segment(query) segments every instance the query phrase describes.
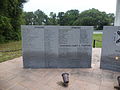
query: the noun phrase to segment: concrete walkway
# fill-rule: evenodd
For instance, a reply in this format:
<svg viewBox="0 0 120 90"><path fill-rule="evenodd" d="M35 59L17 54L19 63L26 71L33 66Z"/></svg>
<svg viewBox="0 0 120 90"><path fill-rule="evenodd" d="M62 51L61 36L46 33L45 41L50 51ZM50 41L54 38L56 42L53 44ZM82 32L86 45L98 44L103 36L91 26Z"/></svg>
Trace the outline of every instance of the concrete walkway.
<svg viewBox="0 0 120 90"><path fill-rule="evenodd" d="M6 62L0 63L0 90L115 90L114 87L114 86L118 85L116 78L119 74L120 76L120 72L116 72L105 70L103 70L99 69L99 67L100 61L99 63L101 49L93 49L93 55L94 57L92 59L93 65L92 63L92 68L88 69L23 69L22 58L22 57L11 60ZM62 84L62 79L61 75L64 72L66 72L70 73L70 82L68 87L63 87Z"/></svg>

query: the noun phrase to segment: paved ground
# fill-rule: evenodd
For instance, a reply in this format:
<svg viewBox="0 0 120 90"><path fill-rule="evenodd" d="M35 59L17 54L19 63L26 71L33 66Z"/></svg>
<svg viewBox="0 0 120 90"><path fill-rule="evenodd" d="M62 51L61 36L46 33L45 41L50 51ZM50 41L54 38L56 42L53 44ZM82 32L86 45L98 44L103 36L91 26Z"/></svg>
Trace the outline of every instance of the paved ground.
<svg viewBox="0 0 120 90"><path fill-rule="evenodd" d="M94 52L93 53L94 58L92 59L93 61L92 67L94 68L88 69L23 69L22 62L22 57L11 60L6 62L0 63L0 90L114 90L113 86L118 84L117 83L116 77L120 74L119 72L115 72L104 70L100 70L99 67L100 49L93 49ZM62 80L61 75L63 72L67 72L70 73L70 82L68 87L63 87L62 84Z"/></svg>

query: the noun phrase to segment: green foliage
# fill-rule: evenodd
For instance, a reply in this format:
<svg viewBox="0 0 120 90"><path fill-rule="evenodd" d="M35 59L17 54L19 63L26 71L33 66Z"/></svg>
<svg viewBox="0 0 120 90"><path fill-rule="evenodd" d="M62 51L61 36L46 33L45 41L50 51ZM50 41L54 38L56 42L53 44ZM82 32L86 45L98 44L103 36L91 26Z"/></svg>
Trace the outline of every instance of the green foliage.
<svg viewBox="0 0 120 90"><path fill-rule="evenodd" d="M30 25L34 24L34 20L35 16L33 12L24 12L25 17L24 15L26 25Z"/></svg>
<svg viewBox="0 0 120 90"><path fill-rule="evenodd" d="M35 24L40 25L45 24L47 20L45 19L47 19L47 15L45 15L45 13L38 9L38 10L34 12L35 18Z"/></svg>
<svg viewBox="0 0 120 90"><path fill-rule="evenodd" d="M0 42L5 42L11 40L19 40L21 39L20 30L20 26L23 22L22 13L23 3L27 1L25 0L4 0L0 1Z"/></svg>
<svg viewBox="0 0 120 90"><path fill-rule="evenodd" d="M107 26L112 24L114 21L114 14L106 14L105 12L101 12L98 10L93 8L93 9L88 10L84 11L81 13L80 13L79 17L74 23L74 25L91 26L94 26L96 30L97 29L103 29L103 26L106 26L107 24Z"/></svg>
<svg viewBox="0 0 120 90"><path fill-rule="evenodd" d="M72 23L75 23L73 22L77 20L79 15L79 11L77 10L69 10L65 13L64 18L64 25L75 25Z"/></svg>
<svg viewBox="0 0 120 90"><path fill-rule="evenodd" d="M12 26L10 22L11 21L10 18L8 18L4 16L1 16L0 14L0 42L6 42L8 40L12 39L12 31L13 33L12 29L13 31Z"/></svg>
<svg viewBox="0 0 120 90"><path fill-rule="evenodd" d="M48 22L48 17L45 13L38 9L37 11L33 12L24 12L24 16L26 25L42 25L46 24L47 26Z"/></svg>
<svg viewBox="0 0 120 90"><path fill-rule="evenodd" d="M107 14L107 13L99 11L99 10L92 8L94 9L87 10L80 13L79 12L79 11L75 9L73 10L69 10L65 12L60 12L57 14L53 12L50 12L50 14L48 17L43 11L39 10L38 10L34 12L25 12L25 20L27 25L59 25L66 26L64 25L70 26L74 25L75 26L94 26L96 30L101 29L103 29L103 26L113 25L114 21L114 14L112 13Z"/></svg>
<svg viewBox="0 0 120 90"><path fill-rule="evenodd" d="M56 17L57 19L56 13L52 12L51 11L49 16L51 17L48 19L48 24L51 25L57 25L57 21Z"/></svg>
<svg viewBox="0 0 120 90"><path fill-rule="evenodd" d="M60 25L64 25L65 20L64 17L65 13L63 12L59 12L57 18L59 26Z"/></svg>

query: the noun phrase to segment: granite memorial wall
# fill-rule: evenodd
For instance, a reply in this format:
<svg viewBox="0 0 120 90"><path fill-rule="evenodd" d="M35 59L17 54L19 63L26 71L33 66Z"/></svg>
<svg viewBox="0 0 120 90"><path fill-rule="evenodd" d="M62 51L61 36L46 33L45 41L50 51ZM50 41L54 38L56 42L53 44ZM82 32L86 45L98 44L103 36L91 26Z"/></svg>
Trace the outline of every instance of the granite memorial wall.
<svg viewBox="0 0 120 90"><path fill-rule="evenodd" d="M35 25L33 26L27 25L29 26L22 25L22 40L23 62L24 68L90 68L91 66L92 48L92 41L93 27L91 26L39 26Z"/></svg>
<svg viewBox="0 0 120 90"><path fill-rule="evenodd" d="M105 26L103 32L103 41L102 48L101 59L100 68L103 69L111 70L116 71L120 71L120 26Z"/></svg>

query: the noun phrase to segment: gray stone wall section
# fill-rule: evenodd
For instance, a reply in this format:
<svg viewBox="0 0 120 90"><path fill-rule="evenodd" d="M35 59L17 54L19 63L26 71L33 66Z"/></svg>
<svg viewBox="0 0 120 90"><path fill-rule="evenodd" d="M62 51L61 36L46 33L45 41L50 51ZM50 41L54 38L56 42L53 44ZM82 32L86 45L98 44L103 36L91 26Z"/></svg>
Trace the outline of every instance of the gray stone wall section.
<svg viewBox="0 0 120 90"><path fill-rule="evenodd" d="M40 26L42 27L36 26L22 26L22 43L23 59L23 63L25 68L31 67L32 68L36 68L37 66L44 67L45 67L46 61L43 62L44 59L45 61L44 57L45 59L44 52L44 27Z"/></svg>
<svg viewBox="0 0 120 90"><path fill-rule="evenodd" d="M106 26L104 27L103 38L102 51L101 58L101 62L100 67L101 69L105 69L109 70L118 71L120 72L120 43L119 41L120 37L119 33L120 35L119 30L120 32L120 27L118 26Z"/></svg>
<svg viewBox="0 0 120 90"><path fill-rule="evenodd" d="M91 66L92 48L92 33L93 27L89 26L84 26L86 27L80 26L41 26L24 26L23 24L22 29L22 33L23 51L23 63L25 68L90 68Z"/></svg>

